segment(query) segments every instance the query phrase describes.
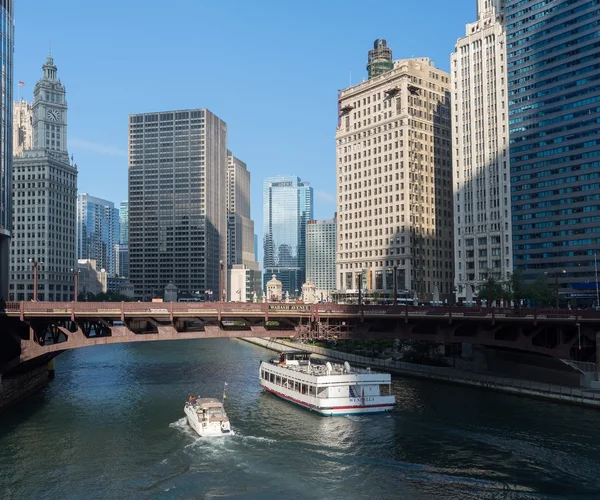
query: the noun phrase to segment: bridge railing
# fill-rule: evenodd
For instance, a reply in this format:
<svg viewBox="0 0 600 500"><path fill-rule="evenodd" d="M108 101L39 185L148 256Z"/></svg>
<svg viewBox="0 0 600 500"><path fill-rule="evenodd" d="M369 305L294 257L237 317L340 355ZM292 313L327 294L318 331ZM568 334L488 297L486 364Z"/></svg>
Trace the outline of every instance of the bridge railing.
<svg viewBox="0 0 600 500"><path fill-rule="evenodd" d="M13 313L22 311L26 313L62 313L69 314L73 311L77 314L109 312L113 315L116 311L133 314L147 314L172 312L178 314L189 312L193 314L241 314L248 313L305 316L315 314L336 314L354 316L358 314L371 315L382 315L478 317L544 318L551 319L600 319L600 311L591 310L543 309L521 308L497 308L452 306L372 305L338 304L254 303L228 302L112 302L6 302L3 311Z"/></svg>

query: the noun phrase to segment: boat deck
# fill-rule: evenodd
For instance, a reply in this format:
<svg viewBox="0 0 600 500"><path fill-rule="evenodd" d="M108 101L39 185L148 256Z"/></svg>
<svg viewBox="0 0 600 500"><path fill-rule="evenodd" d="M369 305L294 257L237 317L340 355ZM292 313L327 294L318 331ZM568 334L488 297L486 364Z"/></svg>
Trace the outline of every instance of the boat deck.
<svg viewBox="0 0 600 500"><path fill-rule="evenodd" d="M343 364L331 363L331 371L328 373L326 364L288 364L272 363L275 365L293 371L315 376L347 375L366 374L379 374L379 372L374 372L369 369L359 368L352 366L349 372L347 372Z"/></svg>

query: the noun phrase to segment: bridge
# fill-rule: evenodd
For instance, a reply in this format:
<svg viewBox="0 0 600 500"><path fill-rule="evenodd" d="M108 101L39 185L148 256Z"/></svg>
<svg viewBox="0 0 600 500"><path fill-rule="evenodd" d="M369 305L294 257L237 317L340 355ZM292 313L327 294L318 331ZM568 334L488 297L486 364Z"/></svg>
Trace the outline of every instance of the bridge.
<svg viewBox="0 0 600 500"><path fill-rule="evenodd" d="M109 343L224 337L260 337L318 339L322 340L392 338L449 343L467 343L514 349L556 358L595 362L600 344L600 311L442 307L269 303L262 304L225 302L186 303L137 302L102 303L84 302L11 302L0 307L0 375L32 361L49 359L64 350Z"/></svg>

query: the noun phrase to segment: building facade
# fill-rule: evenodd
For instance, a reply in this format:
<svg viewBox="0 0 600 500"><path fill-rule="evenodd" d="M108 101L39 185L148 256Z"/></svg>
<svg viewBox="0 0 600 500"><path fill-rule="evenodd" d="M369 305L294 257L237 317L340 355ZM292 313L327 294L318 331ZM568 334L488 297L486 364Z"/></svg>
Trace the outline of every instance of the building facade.
<svg viewBox="0 0 600 500"><path fill-rule="evenodd" d="M3 42L0 46L0 62L2 69L0 76L0 83L2 87L2 104L0 118L0 297L8 297L10 239L12 234L13 227L12 214L13 209L12 202L12 164L13 154L12 150L13 134L12 118L13 92L13 64L14 42L14 7L13 0L7 0L0 5L0 32Z"/></svg>
<svg viewBox="0 0 600 500"><path fill-rule="evenodd" d="M228 153L227 190L227 212L228 216L227 239L227 267L231 268L234 264L243 265L256 271L259 267L254 251L254 223L251 218L250 211L250 174L245 163L234 156L229 150Z"/></svg>
<svg viewBox="0 0 600 500"><path fill-rule="evenodd" d="M338 101L338 125L336 133L337 209L338 217L336 275L337 289L347 295L358 294L359 288L382 297L392 297L395 278L399 290L416 294L422 302L431 301L437 289L442 299L451 300L453 285L453 227L451 157L450 90L449 74L436 68L428 57L393 61L393 68L357 85L340 91Z"/></svg>
<svg viewBox="0 0 600 500"><path fill-rule="evenodd" d="M337 223L336 218L327 220L309 220L306 229L306 281L310 280L314 286L316 295L322 300L329 300L332 294L336 289L336 275Z"/></svg>
<svg viewBox="0 0 600 500"><path fill-rule="evenodd" d="M120 228L119 243L117 252L117 260L118 264L117 267L119 276L124 277L129 277L129 228L128 205L128 201L126 200L120 203L119 212L119 230Z"/></svg>
<svg viewBox="0 0 600 500"><path fill-rule="evenodd" d="M501 1L477 0L477 21L466 26L466 36L458 40L451 58L451 75L453 107L454 195L454 232L455 288L457 301L470 301L476 296L480 285L489 279L508 284L512 273L512 229L510 215L510 182L508 140L508 112L506 74L506 42Z"/></svg>
<svg viewBox="0 0 600 500"><path fill-rule="evenodd" d="M92 196L86 193L82 193L77 196L77 259L95 260L98 269L105 269L109 277L114 277L118 272L117 262L118 258L118 244L120 231L119 210L115 208L113 202Z"/></svg>
<svg viewBox="0 0 600 500"><path fill-rule="evenodd" d="M10 284L9 295L10 300L32 300L35 296L33 288L34 274L37 270L37 299L41 301L69 301L73 299L74 287L74 273L76 266L76 213L77 167L69 162L67 147L67 106L64 86L57 78L57 69L50 55L43 67L43 77L35 84L33 107L33 149L24 151L13 162L13 222L14 232L11 244Z"/></svg>
<svg viewBox="0 0 600 500"><path fill-rule="evenodd" d="M227 169L226 124L207 109L195 109L129 115L129 278L135 288L136 298L148 300L152 297L161 297L166 286L172 282L182 294L218 297L221 275L220 262L226 263L226 238L227 226L226 187Z"/></svg>
<svg viewBox="0 0 600 500"><path fill-rule="evenodd" d="M274 275L282 282L283 292L288 292L292 296L298 297L305 279L306 269L306 226L309 220L313 219L313 191L308 182L302 181L298 176L279 176L266 178L263 183L263 239L264 256L263 265L264 271L263 278L266 289L266 283Z"/></svg>
<svg viewBox="0 0 600 500"><path fill-rule="evenodd" d="M545 276L551 287L557 280L561 305L573 300L580 304L596 302L596 290L594 258L600 246L600 140L598 96L600 92L600 47L597 41L599 17L597 3L584 0L561 2L539 2L531 0L505 0L510 141L510 167L514 266L527 282Z"/></svg>
<svg viewBox="0 0 600 500"><path fill-rule="evenodd" d="M33 109L32 105L24 99L22 99L13 103L13 156L21 156L22 151L32 149L33 123Z"/></svg>
<svg viewBox="0 0 600 500"><path fill-rule="evenodd" d="M250 269L246 266L241 264L233 264L228 271L228 287L227 300L237 302L256 302L262 298L262 275L260 269Z"/></svg>

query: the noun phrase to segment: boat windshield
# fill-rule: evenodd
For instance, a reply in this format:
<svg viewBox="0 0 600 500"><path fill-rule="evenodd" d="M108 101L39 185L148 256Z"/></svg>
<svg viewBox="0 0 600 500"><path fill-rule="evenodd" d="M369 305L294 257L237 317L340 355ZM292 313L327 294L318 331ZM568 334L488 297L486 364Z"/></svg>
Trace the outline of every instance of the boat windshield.
<svg viewBox="0 0 600 500"><path fill-rule="evenodd" d="M220 408L210 408L208 411L209 418L220 418L225 417L225 414L223 408L218 407Z"/></svg>

